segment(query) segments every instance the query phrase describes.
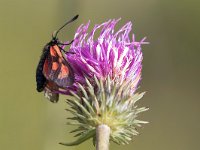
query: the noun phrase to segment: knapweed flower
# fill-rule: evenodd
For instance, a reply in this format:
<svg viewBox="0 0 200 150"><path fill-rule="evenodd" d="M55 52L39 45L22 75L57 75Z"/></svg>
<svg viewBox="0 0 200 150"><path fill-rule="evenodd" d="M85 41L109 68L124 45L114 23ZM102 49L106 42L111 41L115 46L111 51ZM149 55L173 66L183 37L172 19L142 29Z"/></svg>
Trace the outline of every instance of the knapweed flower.
<svg viewBox="0 0 200 150"><path fill-rule="evenodd" d="M65 57L70 64L74 72L75 78L75 83L65 91L59 91L68 95L67 102L72 108L68 110L74 115L69 123L69 124L78 126L78 128L71 132L76 132L79 137L77 141L70 143L61 143L65 145L76 145L90 138L95 139L96 127L102 124L106 125L111 129L110 140L119 144L126 144L131 140L133 136L138 134L136 127L148 122L136 119L139 113L148 110L144 107L138 108L135 103L142 97L144 93L139 94L135 92L141 79L142 61L143 57L140 45L148 43L143 38L140 42L136 42L134 35L130 38L130 32L132 28L132 24L130 21L117 31L113 30L120 19L117 20L113 19L99 25L95 25L91 32L88 32L90 21L85 25L81 25L77 30L72 44L69 51Z"/></svg>

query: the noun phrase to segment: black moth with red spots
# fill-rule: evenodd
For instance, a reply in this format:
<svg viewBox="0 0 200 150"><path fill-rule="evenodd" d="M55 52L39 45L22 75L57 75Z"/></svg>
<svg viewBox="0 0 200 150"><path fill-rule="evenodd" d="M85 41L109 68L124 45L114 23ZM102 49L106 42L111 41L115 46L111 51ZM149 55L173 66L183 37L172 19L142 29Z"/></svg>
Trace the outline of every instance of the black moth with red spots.
<svg viewBox="0 0 200 150"><path fill-rule="evenodd" d="M72 22L78 18L78 14L66 23L53 34L52 39L49 43L46 44L44 48L37 67L36 72L37 91L40 92L44 91L46 97L52 102L57 102L59 97L59 94L52 92L60 88L64 88L74 83L74 76L73 71L68 62L62 56L61 50L62 51L66 53L66 51L60 47L63 45L70 45L73 41L67 44L62 43L58 40L57 35L62 28L68 24Z"/></svg>

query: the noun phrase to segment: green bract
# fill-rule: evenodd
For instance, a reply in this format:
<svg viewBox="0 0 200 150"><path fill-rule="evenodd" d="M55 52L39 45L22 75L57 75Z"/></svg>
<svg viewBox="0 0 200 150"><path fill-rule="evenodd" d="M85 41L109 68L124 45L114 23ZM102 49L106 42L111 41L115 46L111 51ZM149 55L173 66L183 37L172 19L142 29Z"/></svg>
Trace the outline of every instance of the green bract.
<svg viewBox="0 0 200 150"><path fill-rule="evenodd" d="M139 113L140 113L145 111L149 109L145 107L137 108L136 102L143 97L144 93L140 93L132 94L130 81L124 80L121 85L120 83L110 79L110 77L107 77L106 80L98 79L95 76L93 83L86 78L86 83L87 83L85 87L79 84L79 88L78 93L71 92L71 95L67 95L67 103L70 105L71 109L67 109L67 111L71 112L73 116L68 123L70 125L75 125L78 127L71 132L75 133L78 138L75 142L67 143L59 143L61 144L69 146L73 145L77 145L92 137L95 142L95 134L96 134L95 130L98 125L105 124L111 128L110 140L118 144L127 144L131 141L134 136L138 134L135 127L140 127L142 123L145 124L149 122L138 120L137 118Z"/></svg>

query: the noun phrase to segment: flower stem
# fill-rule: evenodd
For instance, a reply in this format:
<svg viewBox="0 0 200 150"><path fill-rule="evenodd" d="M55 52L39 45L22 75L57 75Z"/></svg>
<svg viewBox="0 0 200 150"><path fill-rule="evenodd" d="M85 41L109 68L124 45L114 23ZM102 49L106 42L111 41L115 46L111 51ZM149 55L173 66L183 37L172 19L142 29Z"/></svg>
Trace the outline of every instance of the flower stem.
<svg viewBox="0 0 200 150"><path fill-rule="evenodd" d="M96 132L96 150L109 150L109 143L110 131L110 127L106 126L108 125L103 124L98 126L97 125Z"/></svg>

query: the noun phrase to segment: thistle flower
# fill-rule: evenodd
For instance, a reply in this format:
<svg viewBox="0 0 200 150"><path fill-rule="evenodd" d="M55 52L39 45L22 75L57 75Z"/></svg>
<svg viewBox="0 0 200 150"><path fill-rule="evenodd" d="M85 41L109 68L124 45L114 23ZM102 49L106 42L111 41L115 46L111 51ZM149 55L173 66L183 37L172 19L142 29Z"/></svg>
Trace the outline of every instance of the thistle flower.
<svg viewBox="0 0 200 150"><path fill-rule="evenodd" d="M60 143L66 145L77 145L90 138L96 139L96 128L102 124L107 125L110 129L110 140L119 144L128 144L132 137L138 134L136 127L148 122L137 120L136 118L140 112L146 111L148 108L143 107L139 109L136 105L136 103L145 93L136 94L135 92L141 79L142 61L143 57L141 49L141 45L146 43L144 37L140 42L136 42L133 34L130 40L129 36L132 26L131 21L126 24L116 32L113 30L120 19L117 20L113 19L99 25L95 25L92 31L88 33L89 22L85 25L82 24L77 30L72 44L69 51L74 54L67 53L66 58L73 69L75 76L75 82L72 86L65 90L60 92L67 95L67 102L71 107L70 111L74 116L68 124L75 125L79 127L71 132L77 132L76 136L80 136L77 141L70 143ZM99 29L100 35L95 39L95 34Z"/></svg>

